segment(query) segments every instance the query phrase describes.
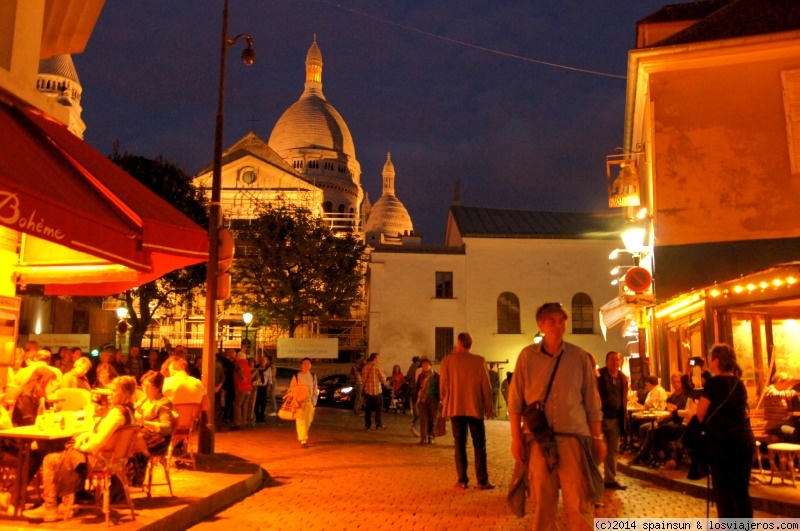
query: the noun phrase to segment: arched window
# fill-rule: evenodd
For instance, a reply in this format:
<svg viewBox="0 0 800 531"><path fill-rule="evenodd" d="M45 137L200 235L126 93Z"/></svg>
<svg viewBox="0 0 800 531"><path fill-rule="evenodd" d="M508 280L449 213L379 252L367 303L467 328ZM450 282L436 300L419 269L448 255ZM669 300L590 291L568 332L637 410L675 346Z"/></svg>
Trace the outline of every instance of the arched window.
<svg viewBox="0 0 800 531"><path fill-rule="evenodd" d="M579 292L574 295L572 299L572 334L590 334L594 333L593 326L594 313L592 299L585 293Z"/></svg>
<svg viewBox="0 0 800 531"><path fill-rule="evenodd" d="M329 201L327 201L323 203L323 211L326 213L331 213L332 211L332 203Z"/></svg>
<svg viewBox="0 0 800 531"><path fill-rule="evenodd" d="M498 296L497 303L497 334L517 334L521 333L520 324L520 310L518 297L514 293L508 292L503 292Z"/></svg>
<svg viewBox="0 0 800 531"><path fill-rule="evenodd" d="M339 204L338 208L338 212L340 213L344 213L345 211L345 205L343 204Z"/></svg>

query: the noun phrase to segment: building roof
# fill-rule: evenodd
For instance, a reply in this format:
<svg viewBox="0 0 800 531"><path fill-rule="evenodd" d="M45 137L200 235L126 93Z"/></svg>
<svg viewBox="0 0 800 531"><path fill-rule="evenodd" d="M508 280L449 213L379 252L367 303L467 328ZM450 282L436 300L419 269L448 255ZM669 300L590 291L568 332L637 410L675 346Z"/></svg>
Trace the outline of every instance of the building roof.
<svg viewBox="0 0 800 531"><path fill-rule="evenodd" d="M370 256L380 253L407 254L436 254L461 255L466 254L465 246L425 246L421 245L417 246L410 246L387 244L376 244L373 249Z"/></svg>
<svg viewBox="0 0 800 531"><path fill-rule="evenodd" d="M341 115L326 99L322 90L322 55L315 38L307 55L305 89L299 100L286 110L275 125L269 139L269 145L283 157L288 158L298 149L307 148L325 149L345 154L352 159L356 158L354 143L348 127Z"/></svg>
<svg viewBox="0 0 800 531"><path fill-rule="evenodd" d="M707 1L700 1L666 5L662 7L657 11L638 21L637 24L650 23L677 22L682 21L700 20L735 0L713 0Z"/></svg>
<svg viewBox="0 0 800 531"><path fill-rule="evenodd" d="M694 2L686 4L668 5L644 19L640 23L683 21L697 19L696 23L654 44L657 47L718 40L757 35L777 33L800 29L800 3L795 0L712 0L707 2Z"/></svg>
<svg viewBox="0 0 800 531"><path fill-rule="evenodd" d="M80 83L71 55L67 54L63 54L40 60L39 65L39 74L59 76L75 82Z"/></svg>
<svg viewBox="0 0 800 531"><path fill-rule="evenodd" d="M284 171L296 177L302 178L295 170L262 139L252 131L250 131L226 150L222 154L221 160L222 166L249 155L253 156ZM213 162L208 164L199 171L197 175L201 175L212 171L213 167Z"/></svg>
<svg viewBox="0 0 800 531"><path fill-rule="evenodd" d="M588 213L528 211L472 207L453 205L450 212L462 237L528 238L559 239L618 239L625 219L616 212Z"/></svg>

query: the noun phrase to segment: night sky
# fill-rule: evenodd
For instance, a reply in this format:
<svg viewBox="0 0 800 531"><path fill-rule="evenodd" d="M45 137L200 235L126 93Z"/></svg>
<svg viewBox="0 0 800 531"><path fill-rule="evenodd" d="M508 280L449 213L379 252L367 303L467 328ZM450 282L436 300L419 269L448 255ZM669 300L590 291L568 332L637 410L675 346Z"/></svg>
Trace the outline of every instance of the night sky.
<svg viewBox="0 0 800 531"><path fill-rule="evenodd" d="M389 151L396 169L396 196L404 203L424 244L441 244L457 178L461 180L461 203L470 206L556 211L595 211L605 209L605 156L622 144L628 50L635 45L635 23L667 3L660 0L518 0L439 0L230 0L229 34L247 33L254 38L257 61L248 69L237 59L244 45L238 43L228 51L224 138L225 149L252 129L266 142L277 119L303 92L306 54L315 34L323 56L323 91L328 101L339 111L351 130L362 171L362 185L374 204L381 195L381 170ZM84 53L73 56L83 89L83 117L87 125L86 140L103 153L109 154L116 139L124 151L149 157L162 155L193 175L212 160L223 1L112 0L106 3ZM543 62L566 66L570 69L547 66ZM585 73L576 68L610 75Z"/></svg>

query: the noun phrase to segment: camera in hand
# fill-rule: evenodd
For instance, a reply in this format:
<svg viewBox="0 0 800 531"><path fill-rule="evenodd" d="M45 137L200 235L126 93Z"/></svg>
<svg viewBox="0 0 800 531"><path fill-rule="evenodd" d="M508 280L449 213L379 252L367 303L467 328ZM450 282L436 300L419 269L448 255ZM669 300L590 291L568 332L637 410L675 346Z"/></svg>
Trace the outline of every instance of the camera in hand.
<svg viewBox="0 0 800 531"><path fill-rule="evenodd" d="M689 359L689 365L692 366L702 367L704 363L704 361L702 357L693 357Z"/></svg>

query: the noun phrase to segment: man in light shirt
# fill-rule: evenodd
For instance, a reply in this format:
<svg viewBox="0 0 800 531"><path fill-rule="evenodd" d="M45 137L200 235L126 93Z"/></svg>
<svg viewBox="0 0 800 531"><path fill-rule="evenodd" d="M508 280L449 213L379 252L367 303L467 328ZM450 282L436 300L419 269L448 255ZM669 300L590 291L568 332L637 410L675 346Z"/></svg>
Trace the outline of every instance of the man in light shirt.
<svg viewBox="0 0 800 531"><path fill-rule="evenodd" d="M162 392L165 398L167 398L174 404L193 403L197 403L201 404L201 409L207 413L209 410L209 402L206 389L201 380L191 376L187 373L188 363L185 358L177 358L170 362L169 368L170 376L164 380Z"/></svg>

